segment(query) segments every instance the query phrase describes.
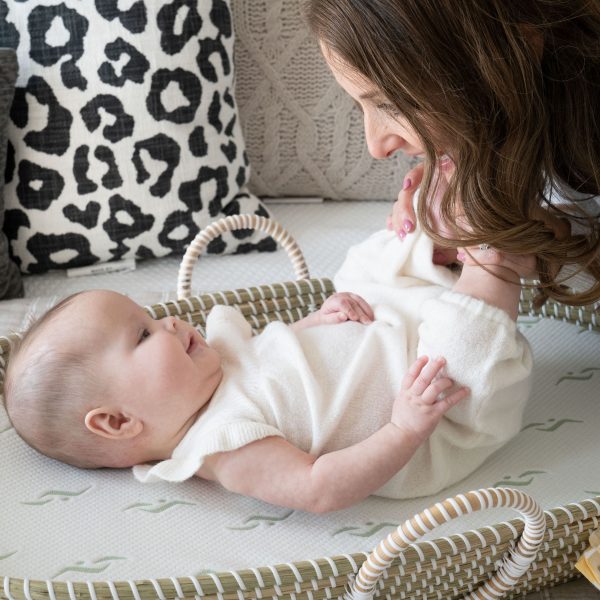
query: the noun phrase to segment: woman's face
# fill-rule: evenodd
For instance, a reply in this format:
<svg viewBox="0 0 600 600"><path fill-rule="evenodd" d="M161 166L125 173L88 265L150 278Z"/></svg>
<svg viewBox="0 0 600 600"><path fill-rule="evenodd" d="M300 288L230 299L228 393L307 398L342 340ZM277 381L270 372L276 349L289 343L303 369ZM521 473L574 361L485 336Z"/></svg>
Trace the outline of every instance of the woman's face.
<svg viewBox="0 0 600 600"><path fill-rule="evenodd" d="M418 135L409 123L397 112L395 108L375 86L361 75L347 66L331 51L322 45L322 51L325 59L339 85L352 97L363 113L366 142L370 153L374 158L379 159L390 157L398 150L409 156L424 157L424 150Z"/></svg>

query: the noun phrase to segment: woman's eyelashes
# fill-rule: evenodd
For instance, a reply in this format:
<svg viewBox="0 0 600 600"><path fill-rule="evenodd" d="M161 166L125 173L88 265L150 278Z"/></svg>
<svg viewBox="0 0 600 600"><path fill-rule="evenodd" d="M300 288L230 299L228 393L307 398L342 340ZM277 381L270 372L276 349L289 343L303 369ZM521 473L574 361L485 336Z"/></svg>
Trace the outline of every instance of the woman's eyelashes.
<svg viewBox="0 0 600 600"><path fill-rule="evenodd" d="M140 333L138 340L138 343L141 343L145 339L150 336L150 333L148 329L147 328L143 328Z"/></svg>
<svg viewBox="0 0 600 600"><path fill-rule="evenodd" d="M401 114L399 110L392 104L388 103L382 103L377 105L376 104L376 108L396 118L401 116Z"/></svg>

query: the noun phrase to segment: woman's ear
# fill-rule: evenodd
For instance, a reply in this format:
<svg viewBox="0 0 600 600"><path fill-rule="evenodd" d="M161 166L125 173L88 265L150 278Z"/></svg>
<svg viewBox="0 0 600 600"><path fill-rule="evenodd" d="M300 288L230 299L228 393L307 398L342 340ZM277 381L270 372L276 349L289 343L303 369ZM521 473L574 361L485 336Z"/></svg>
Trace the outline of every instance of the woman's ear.
<svg viewBox="0 0 600 600"><path fill-rule="evenodd" d="M93 433L109 439L130 439L138 435L143 429L143 424L141 420L134 416L123 413L107 407L100 407L89 411L86 415L84 422L89 431Z"/></svg>

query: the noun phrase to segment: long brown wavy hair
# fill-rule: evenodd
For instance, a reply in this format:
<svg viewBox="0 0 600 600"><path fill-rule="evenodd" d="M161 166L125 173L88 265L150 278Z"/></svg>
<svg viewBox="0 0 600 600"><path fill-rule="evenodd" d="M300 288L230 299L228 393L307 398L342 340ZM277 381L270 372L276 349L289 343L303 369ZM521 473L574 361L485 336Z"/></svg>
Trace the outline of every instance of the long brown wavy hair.
<svg viewBox="0 0 600 600"><path fill-rule="evenodd" d="M427 159L417 215L427 232L439 243L456 246L487 243L509 254L536 254L542 293L560 302L583 305L600 299L600 219L597 208L591 213L585 209L585 200L600 194L600 4L599 0L328 0L307 0L305 8L309 24L322 44L344 65L372 82L411 124L422 140ZM440 205L442 219L453 226L457 238L445 241L430 227L425 200L435 184L434 166L441 149L453 158L457 168ZM588 271L597 282L588 290L572 295L561 283L560 267ZM556 219L569 216L574 233L557 234ZM453 215L464 214L466 227L457 226ZM558 193L568 202L557 204L551 195Z"/></svg>

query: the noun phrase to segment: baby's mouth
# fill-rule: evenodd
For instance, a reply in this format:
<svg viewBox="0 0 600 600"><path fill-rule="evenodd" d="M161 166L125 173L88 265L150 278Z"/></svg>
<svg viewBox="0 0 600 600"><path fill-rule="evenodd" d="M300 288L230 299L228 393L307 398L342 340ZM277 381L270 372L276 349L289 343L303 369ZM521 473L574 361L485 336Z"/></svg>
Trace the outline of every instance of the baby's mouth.
<svg viewBox="0 0 600 600"><path fill-rule="evenodd" d="M196 348L197 344L195 340L195 337L192 332L189 337L187 348L186 350L187 354L191 354Z"/></svg>

